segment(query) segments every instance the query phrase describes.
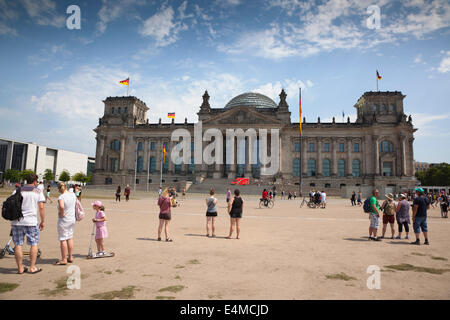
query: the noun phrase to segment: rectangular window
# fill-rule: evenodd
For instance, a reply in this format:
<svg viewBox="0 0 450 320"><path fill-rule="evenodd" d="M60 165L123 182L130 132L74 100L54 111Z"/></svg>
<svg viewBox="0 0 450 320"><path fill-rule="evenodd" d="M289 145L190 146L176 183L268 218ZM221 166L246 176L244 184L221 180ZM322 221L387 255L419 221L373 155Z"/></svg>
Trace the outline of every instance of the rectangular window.
<svg viewBox="0 0 450 320"><path fill-rule="evenodd" d="M156 146L155 142L151 142L150 145L150 150L153 151L155 150L155 144Z"/></svg>
<svg viewBox="0 0 450 320"><path fill-rule="evenodd" d="M111 114L114 114L114 107L112 107L111 110Z"/></svg>
<svg viewBox="0 0 450 320"><path fill-rule="evenodd" d="M121 114L121 107L118 107L118 113Z"/></svg>
<svg viewBox="0 0 450 320"><path fill-rule="evenodd" d="M294 152L300 152L300 143L295 143L294 146Z"/></svg>
<svg viewBox="0 0 450 320"><path fill-rule="evenodd" d="M345 150L344 143L339 143L339 152L344 152Z"/></svg>
<svg viewBox="0 0 450 320"><path fill-rule="evenodd" d="M382 171L383 176L392 176L393 167L393 163L391 162L383 162L383 169L382 167L383 173Z"/></svg>
<svg viewBox="0 0 450 320"><path fill-rule="evenodd" d="M111 157L110 164L110 170L113 172L117 172L118 170L118 159L112 158Z"/></svg>
<svg viewBox="0 0 450 320"><path fill-rule="evenodd" d="M354 143L354 152L360 152L359 143Z"/></svg>
<svg viewBox="0 0 450 320"><path fill-rule="evenodd" d="M142 142L138 142L137 150L140 151L142 151L143 145L143 143Z"/></svg>
<svg viewBox="0 0 450 320"><path fill-rule="evenodd" d="M125 107L124 112L126 115L128 112L128 107Z"/></svg>
<svg viewBox="0 0 450 320"><path fill-rule="evenodd" d="M324 143L324 150L322 151L326 152L330 152L330 143Z"/></svg>
<svg viewBox="0 0 450 320"><path fill-rule="evenodd" d="M308 148L309 152L315 152L315 144L313 143L309 143L309 147Z"/></svg>

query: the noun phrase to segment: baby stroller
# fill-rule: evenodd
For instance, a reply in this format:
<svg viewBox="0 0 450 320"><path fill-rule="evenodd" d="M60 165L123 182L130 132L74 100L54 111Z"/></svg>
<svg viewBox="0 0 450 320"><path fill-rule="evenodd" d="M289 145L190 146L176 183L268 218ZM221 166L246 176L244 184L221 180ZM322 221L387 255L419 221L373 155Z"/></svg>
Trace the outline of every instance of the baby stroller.
<svg viewBox="0 0 450 320"><path fill-rule="evenodd" d="M10 246L11 243L13 239L12 238L12 229L10 232L10 238L8 242L4 248L0 250L0 259L4 258L7 252L10 255L14 255L14 248ZM39 249L38 248L37 258L40 258L41 254L41 250ZM30 253L29 251L25 251L24 250L23 255L29 255Z"/></svg>

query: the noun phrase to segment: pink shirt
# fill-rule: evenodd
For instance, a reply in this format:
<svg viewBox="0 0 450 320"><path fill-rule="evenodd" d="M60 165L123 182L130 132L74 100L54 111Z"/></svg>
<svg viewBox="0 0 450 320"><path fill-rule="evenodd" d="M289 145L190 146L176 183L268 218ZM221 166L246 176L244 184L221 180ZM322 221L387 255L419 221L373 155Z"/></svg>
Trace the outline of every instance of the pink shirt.
<svg viewBox="0 0 450 320"><path fill-rule="evenodd" d="M102 211L97 211L96 214L95 219L101 219L105 217L105 213ZM96 227L98 228L103 227L106 225L106 221L103 221L99 222L94 222L96 223Z"/></svg>
<svg viewBox="0 0 450 320"><path fill-rule="evenodd" d="M161 196L158 200L158 204L160 208L160 213L164 214L171 213L170 198L170 197L165 198Z"/></svg>

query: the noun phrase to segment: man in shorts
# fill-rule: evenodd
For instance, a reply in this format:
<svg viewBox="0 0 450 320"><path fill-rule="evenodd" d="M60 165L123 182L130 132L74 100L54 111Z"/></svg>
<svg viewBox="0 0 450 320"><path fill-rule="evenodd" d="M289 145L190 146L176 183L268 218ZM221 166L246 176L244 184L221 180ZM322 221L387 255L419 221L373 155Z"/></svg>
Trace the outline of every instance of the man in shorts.
<svg viewBox="0 0 450 320"><path fill-rule="evenodd" d="M414 231L416 237L416 241L410 243L416 245L420 245L420 232L422 229L425 239L424 245L429 245L428 235L427 218L427 211L430 207L430 201L424 194L424 190L421 188L415 188L416 194L417 195L413 202L413 214L412 218Z"/></svg>
<svg viewBox="0 0 450 320"><path fill-rule="evenodd" d="M377 237L377 232L379 225L380 211L380 207L377 198L379 194L379 190L375 189L373 192L373 196L370 199L370 205L371 211L369 217L370 221L369 234L369 240L380 241L381 241L381 239Z"/></svg>
<svg viewBox="0 0 450 320"><path fill-rule="evenodd" d="M42 192L37 186L37 181L38 177L34 174L29 174L26 178L27 184L21 188L21 194L23 198L22 207L22 211L23 219L11 221L13 241L15 245L15 257L18 268L18 274L22 274L27 271L32 274L42 271L42 269L36 267L36 263L38 250L39 236L39 231L44 230L45 212L44 204L45 202L45 198ZM29 269L23 266L22 260L23 256L22 250L25 236L27 239L27 243L31 246L30 253L30 265ZM41 221L38 227L37 211L39 207L40 219Z"/></svg>
<svg viewBox="0 0 450 320"><path fill-rule="evenodd" d="M325 209L326 207L326 194L322 189L321 194L321 207Z"/></svg>

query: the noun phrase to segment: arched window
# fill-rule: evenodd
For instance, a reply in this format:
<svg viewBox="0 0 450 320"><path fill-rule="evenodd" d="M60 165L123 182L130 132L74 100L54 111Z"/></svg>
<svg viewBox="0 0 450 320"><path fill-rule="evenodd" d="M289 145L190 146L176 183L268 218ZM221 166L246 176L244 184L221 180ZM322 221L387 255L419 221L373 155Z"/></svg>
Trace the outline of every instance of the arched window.
<svg viewBox="0 0 450 320"><path fill-rule="evenodd" d="M120 141L116 139L112 141L111 144L111 150L120 150Z"/></svg>
<svg viewBox="0 0 450 320"><path fill-rule="evenodd" d="M150 156L149 169L150 173L154 173L156 170L156 159L153 155L151 158Z"/></svg>
<svg viewBox="0 0 450 320"><path fill-rule="evenodd" d="M377 104L373 104L372 108L373 112L376 112L378 108L378 105Z"/></svg>
<svg viewBox="0 0 450 320"><path fill-rule="evenodd" d="M316 176L316 160L314 159L308 159L307 174L309 176Z"/></svg>
<svg viewBox="0 0 450 320"><path fill-rule="evenodd" d="M386 112L387 110L387 108L385 104L382 104L381 107L381 111Z"/></svg>
<svg viewBox="0 0 450 320"><path fill-rule="evenodd" d="M323 176L329 177L331 174L330 164L330 160L328 159L323 159L322 166L322 172Z"/></svg>
<svg viewBox="0 0 450 320"><path fill-rule="evenodd" d="M393 144L389 141L385 140L386 141L382 141L380 145L380 152L394 152L394 148Z"/></svg>
<svg viewBox="0 0 450 320"><path fill-rule="evenodd" d="M111 114L114 114L114 107L112 107L111 110Z"/></svg>
<svg viewBox="0 0 450 320"><path fill-rule="evenodd" d="M360 161L358 159L354 159L352 162L352 175L355 177L360 177Z"/></svg>
<svg viewBox="0 0 450 320"><path fill-rule="evenodd" d="M338 176L340 177L344 177L345 175L345 160L343 159L339 159L337 164L338 168Z"/></svg>
<svg viewBox="0 0 450 320"><path fill-rule="evenodd" d="M140 172L138 173L142 172L143 168L143 159L140 155L137 160L137 172Z"/></svg>
<svg viewBox="0 0 450 320"><path fill-rule="evenodd" d="M298 158L294 158L293 163L293 176L299 177L300 175L300 159Z"/></svg>
<svg viewBox="0 0 450 320"><path fill-rule="evenodd" d="M389 109L390 112L395 112L395 105L394 104L390 104Z"/></svg>

